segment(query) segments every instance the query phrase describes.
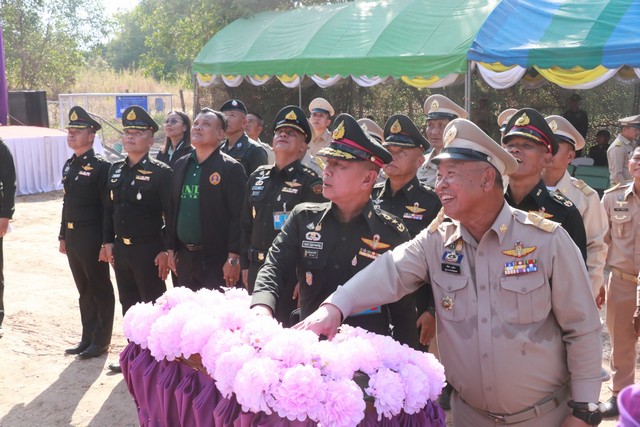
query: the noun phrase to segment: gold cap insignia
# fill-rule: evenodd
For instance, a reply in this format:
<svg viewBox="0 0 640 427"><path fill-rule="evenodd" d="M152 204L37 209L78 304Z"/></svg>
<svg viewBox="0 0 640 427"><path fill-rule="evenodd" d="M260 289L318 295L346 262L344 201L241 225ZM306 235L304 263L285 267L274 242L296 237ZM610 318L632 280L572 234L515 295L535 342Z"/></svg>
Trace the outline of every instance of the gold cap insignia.
<svg viewBox="0 0 640 427"><path fill-rule="evenodd" d="M439 104L437 100L434 100L431 105L431 110L434 111L438 110L439 108Z"/></svg>
<svg viewBox="0 0 640 427"><path fill-rule="evenodd" d="M524 126L529 125L530 121L530 120L526 113L523 113L522 116L519 117L515 123L515 126Z"/></svg>
<svg viewBox="0 0 640 427"><path fill-rule="evenodd" d="M335 140L339 140L343 138L345 133L345 129L344 122L343 120L336 128L333 132L332 137Z"/></svg>
<svg viewBox="0 0 640 427"><path fill-rule="evenodd" d="M74 110L71 115L70 118L71 121L74 121L78 120L78 115L77 115L75 110Z"/></svg>
<svg viewBox="0 0 640 427"><path fill-rule="evenodd" d="M391 133L400 133L402 130L402 128L400 124L398 119L396 119L396 120L391 127L390 130Z"/></svg>
<svg viewBox="0 0 640 427"><path fill-rule="evenodd" d="M285 117L285 119L290 120L297 120L297 116L293 110L291 110Z"/></svg>
<svg viewBox="0 0 640 427"><path fill-rule="evenodd" d="M134 110L131 110L128 114L126 118L131 121L136 120L137 118L137 117Z"/></svg>
<svg viewBox="0 0 640 427"><path fill-rule="evenodd" d="M455 126L451 126L447 132L444 138L444 142L446 146L447 145L452 142L455 138L457 134L457 129Z"/></svg>
<svg viewBox="0 0 640 427"><path fill-rule="evenodd" d="M550 129L555 133L557 130L558 126L555 120L552 120L549 124Z"/></svg>

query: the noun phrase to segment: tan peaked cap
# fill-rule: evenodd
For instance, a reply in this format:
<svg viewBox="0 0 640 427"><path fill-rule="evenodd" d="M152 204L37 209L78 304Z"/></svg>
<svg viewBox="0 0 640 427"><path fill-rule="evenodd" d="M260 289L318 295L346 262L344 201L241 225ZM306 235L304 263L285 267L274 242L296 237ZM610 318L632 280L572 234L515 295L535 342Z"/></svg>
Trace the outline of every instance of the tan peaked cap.
<svg viewBox="0 0 640 427"><path fill-rule="evenodd" d="M448 159L472 161L484 161L489 163L495 167L501 175L508 175L514 172L517 168L517 160L485 133L474 123L465 119L456 119L448 123L444 131L444 147L439 154L430 161L437 165L442 159Z"/></svg>
<svg viewBox="0 0 640 427"><path fill-rule="evenodd" d="M497 118L497 122L500 127L505 126L509 120L518 110L514 108L508 108L501 112Z"/></svg>
<svg viewBox="0 0 640 427"><path fill-rule="evenodd" d="M559 142L567 142L572 144L575 150L579 150L585 147L585 139L566 118L558 115L545 116L545 120L557 138Z"/></svg>
<svg viewBox="0 0 640 427"><path fill-rule="evenodd" d="M362 118L357 120L358 123L368 135L372 137L381 143L384 142L384 132L382 128L376 123L372 120L367 118Z"/></svg>
<svg viewBox="0 0 640 427"><path fill-rule="evenodd" d="M435 94L430 96L426 99L423 107L425 115L427 116L427 120L438 119L445 119L452 120L456 118L461 118L465 119L468 118L468 113L464 109L448 98L439 94Z"/></svg>
<svg viewBox="0 0 640 427"><path fill-rule="evenodd" d="M312 114L316 110L320 110L320 112L328 112L330 117L334 116L335 112L333 108L329 102L323 98L319 97L312 100L309 105L309 110Z"/></svg>
<svg viewBox="0 0 640 427"><path fill-rule="evenodd" d="M640 115L635 115L637 116L631 116L622 118L618 120L621 126L627 126L640 127Z"/></svg>

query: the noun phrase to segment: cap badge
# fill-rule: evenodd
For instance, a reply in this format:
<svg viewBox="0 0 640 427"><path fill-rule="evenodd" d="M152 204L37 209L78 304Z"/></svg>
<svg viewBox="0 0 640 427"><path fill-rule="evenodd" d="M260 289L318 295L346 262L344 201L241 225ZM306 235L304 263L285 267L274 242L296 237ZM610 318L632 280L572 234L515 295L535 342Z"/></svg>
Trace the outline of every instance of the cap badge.
<svg viewBox="0 0 640 427"><path fill-rule="evenodd" d="M78 114L77 116L75 109L70 116L70 120L73 121L79 120L78 119Z"/></svg>
<svg viewBox="0 0 640 427"><path fill-rule="evenodd" d="M134 110L131 110L126 117L128 121L129 120L132 121L137 119L137 118L136 114Z"/></svg>
<svg viewBox="0 0 640 427"><path fill-rule="evenodd" d="M390 130L391 133L400 133L402 130L402 128L400 124L398 119L396 119L396 120L391 127Z"/></svg>
<svg viewBox="0 0 640 427"><path fill-rule="evenodd" d="M291 110L285 117L286 120L297 121L297 116L293 110Z"/></svg>
<svg viewBox="0 0 640 427"><path fill-rule="evenodd" d="M555 133L557 130L558 126L555 120L552 120L549 124L549 126L553 133Z"/></svg>
<svg viewBox="0 0 640 427"><path fill-rule="evenodd" d="M525 126L529 125L530 121L530 120L526 113L523 113L522 116L519 117L515 123L515 126Z"/></svg>
<svg viewBox="0 0 640 427"><path fill-rule="evenodd" d="M502 251L503 255L511 256L517 258L521 258L535 251L537 246L527 247L524 246L520 240L515 243L515 249L510 249Z"/></svg>
<svg viewBox="0 0 640 427"><path fill-rule="evenodd" d="M335 140L339 140L343 138L345 133L345 128L344 121L341 121L340 123L333 132L332 137Z"/></svg>
<svg viewBox="0 0 640 427"><path fill-rule="evenodd" d="M234 99L231 103L233 107L234 105L234 107L238 106L238 102L235 100Z"/></svg>
<svg viewBox="0 0 640 427"><path fill-rule="evenodd" d="M451 126L447 132L444 138L444 142L446 146L447 145L451 143L455 138L457 134L457 129L455 126Z"/></svg>
<svg viewBox="0 0 640 427"><path fill-rule="evenodd" d="M439 104L437 100L434 100L431 105L431 110L435 111L439 109Z"/></svg>

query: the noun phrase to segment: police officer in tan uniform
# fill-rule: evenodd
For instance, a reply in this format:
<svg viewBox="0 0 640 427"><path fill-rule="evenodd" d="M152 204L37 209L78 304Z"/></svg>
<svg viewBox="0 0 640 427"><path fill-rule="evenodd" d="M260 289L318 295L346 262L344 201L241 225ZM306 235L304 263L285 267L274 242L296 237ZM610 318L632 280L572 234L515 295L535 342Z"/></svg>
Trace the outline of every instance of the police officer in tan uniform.
<svg viewBox="0 0 640 427"><path fill-rule="evenodd" d="M620 132L614 141L609 147L607 151L607 155L610 174L610 185L623 184L632 179L627 168L627 164L635 147L637 146L637 139L640 134L640 115L622 118L618 120L621 126Z"/></svg>
<svg viewBox="0 0 640 427"><path fill-rule="evenodd" d="M436 303L437 339L448 381L453 385L452 405L454 426L494 427L500 424L547 427L597 425L600 415L598 401L601 384L601 324L581 255L566 232L559 225L536 214L513 209L504 201L501 175L510 173L517 167L516 160L471 122L459 119L451 122L445 130L445 147L433 160L438 166L437 192L449 222L440 217L416 238L386 254L331 295L318 310L298 326L333 337L342 318L365 307L395 300L415 290L425 280L432 285Z"/></svg>
<svg viewBox="0 0 640 427"><path fill-rule="evenodd" d="M640 264L640 147L636 147L628 163L628 170L633 179L630 183L616 186L606 191L602 201L608 220L610 228L604 239L609 245L607 263L611 269L607 287L607 299L606 322L610 335L612 348L610 366L612 373L611 387L613 395L607 403L607 411L604 416L618 416L616 396L623 388L634 383L634 378L637 355L636 348L638 337L632 321L636 307L639 306L636 293Z"/></svg>
<svg viewBox="0 0 640 427"><path fill-rule="evenodd" d="M325 164L323 159L317 156L317 153L324 148L328 147L332 141L331 134L328 129L331 124L331 118L335 113L334 109L326 99L319 97L312 100L309 106L310 115L309 119L312 129L312 136L309 144L309 148L302 160L303 165L313 170L321 177Z"/></svg>
<svg viewBox="0 0 640 427"><path fill-rule="evenodd" d="M506 127L507 124L509 120L517 111L517 109L513 108L509 108L507 109L506 109L500 113L497 119L498 126L501 133L501 137L503 137L505 133Z"/></svg>
<svg viewBox="0 0 640 427"><path fill-rule="evenodd" d="M432 148L431 152L425 156L425 161L418 171L417 175L420 182L434 188L436 178L437 168L429 161L439 153L443 147L443 141L444 129L450 121L459 118L467 119L468 114L464 109L443 95L435 94L428 97L425 102L423 107L427 120L426 136Z"/></svg>
<svg viewBox="0 0 640 427"><path fill-rule="evenodd" d="M607 246L604 242L604 237L608 229L606 215L600 203L598 193L581 180L570 176L566 168L575 157L576 151L584 149L585 139L570 122L562 116L553 115L545 118L559 143L558 151L549 165L543 169L543 179L549 191L555 191L572 201L582 215L587 239L587 266L596 302L599 309L604 301L604 269L607 252Z"/></svg>

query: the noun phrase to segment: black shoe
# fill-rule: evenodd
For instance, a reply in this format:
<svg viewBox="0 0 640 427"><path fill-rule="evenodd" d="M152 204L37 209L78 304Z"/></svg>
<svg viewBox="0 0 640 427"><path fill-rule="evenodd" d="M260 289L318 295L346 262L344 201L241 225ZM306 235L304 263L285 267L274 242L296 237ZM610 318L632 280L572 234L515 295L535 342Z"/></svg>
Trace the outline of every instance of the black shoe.
<svg viewBox="0 0 640 427"><path fill-rule="evenodd" d="M617 402L617 396L612 396L608 401L604 402L604 405L606 409L602 412L602 417L605 418L611 418L616 417L620 414L619 413Z"/></svg>
<svg viewBox="0 0 640 427"><path fill-rule="evenodd" d="M90 346L89 342L82 342L78 343L75 347L69 348L65 350L65 353L71 355L75 355L79 354L84 351Z"/></svg>
<svg viewBox="0 0 640 427"><path fill-rule="evenodd" d="M451 409L450 400L451 394L453 389L451 385L447 383L440 396L438 400L438 405L444 410L449 410Z"/></svg>
<svg viewBox="0 0 640 427"><path fill-rule="evenodd" d="M116 363L109 364L108 367L111 372L116 373L122 373L121 367L119 362L114 362Z"/></svg>
<svg viewBox="0 0 640 427"><path fill-rule="evenodd" d="M80 353L79 353L77 357L82 360L99 357L103 354L108 351L108 346L99 346L92 344L90 346Z"/></svg>

